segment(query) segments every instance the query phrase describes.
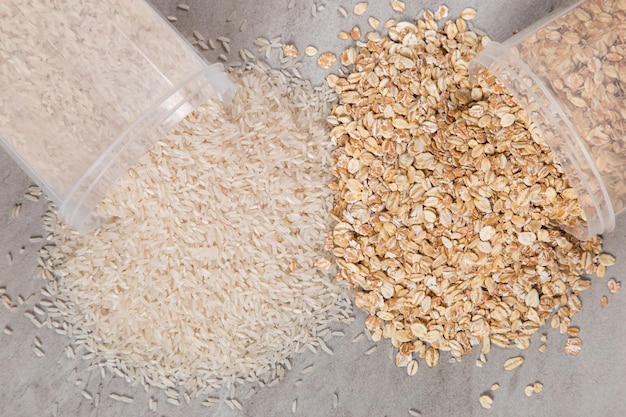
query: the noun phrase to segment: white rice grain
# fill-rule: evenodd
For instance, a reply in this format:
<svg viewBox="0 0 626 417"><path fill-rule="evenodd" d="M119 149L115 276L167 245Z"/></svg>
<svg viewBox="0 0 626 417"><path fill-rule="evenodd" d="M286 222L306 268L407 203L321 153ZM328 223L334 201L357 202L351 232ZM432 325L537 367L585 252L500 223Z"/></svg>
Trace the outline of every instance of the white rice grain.
<svg viewBox="0 0 626 417"><path fill-rule="evenodd" d="M27 200L35 202L39 201L39 197L31 194L29 193L28 193L24 195L24 196Z"/></svg>
<svg viewBox="0 0 626 417"><path fill-rule="evenodd" d="M113 400L126 403L131 403L134 401L134 397L126 395L115 393L110 393L108 397Z"/></svg>
<svg viewBox="0 0 626 417"><path fill-rule="evenodd" d="M20 217L20 213L22 209L22 205L19 203L18 203L14 205L12 210L11 211L11 217L15 219L16 218Z"/></svg>
<svg viewBox="0 0 626 417"><path fill-rule="evenodd" d="M180 402L178 398L167 397L166 402L173 405L178 406L180 405Z"/></svg>
<svg viewBox="0 0 626 417"><path fill-rule="evenodd" d="M207 40L205 38L199 31L195 30L192 33L195 38L199 41L205 42L203 41Z"/></svg>
<svg viewBox="0 0 626 417"><path fill-rule="evenodd" d="M242 405L237 399L233 398L231 399L232 403L236 409L241 410L243 409L243 407Z"/></svg>
<svg viewBox="0 0 626 417"><path fill-rule="evenodd" d="M45 220L50 242L63 250L51 251L42 266L55 278L54 303L58 311L54 313L76 345L88 347L87 357L109 363L111 372L129 381L166 388L183 384L190 393L223 383L276 372L274 377L262 379L280 381L276 368L301 345L313 351L325 346L315 340L318 327L334 327L350 318L351 304L348 289L334 279L334 271L314 268L314 262L325 255L324 240L333 223L331 212L333 195L326 185L331 180L327 117L331 103L323 91L315 91L307 82L287 78L261 64L245 64L231 75L239 87L230 109L213 100L198 108L157 144L116 184L98 207L95 213L110 220L88 234L79 234L56 217L56 207ZM280 46L280 37L270 40L268 47ZM289 264L295 260L298 270L289 271ZM230 39L219 37L221 44L228 44Z"/></svg>
<svg viewBox="0 0 626 417"><path fill-rule="evenodd" d="M371 347L367 349L364 353L365 355L369 355L373 353L373 352L377 350L378 346L379 345L372 345Z"/></svg>

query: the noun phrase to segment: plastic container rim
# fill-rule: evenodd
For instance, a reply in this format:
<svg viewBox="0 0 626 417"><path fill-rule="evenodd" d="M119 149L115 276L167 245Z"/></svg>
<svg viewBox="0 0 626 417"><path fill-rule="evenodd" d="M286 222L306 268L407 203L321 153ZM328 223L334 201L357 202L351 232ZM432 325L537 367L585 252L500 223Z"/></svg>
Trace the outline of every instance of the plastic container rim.
<svg viewBox="0 0 626 417"><path fill-rule="evenodd" d="M233 93L231 85L222 93L213 88L210 75L218 70L218 74L223 71L223 64L216 63L208 66L194 74L175 86L149 109L140 116L122 132L90 166L81 176L69 192L59 208L59 212L68 222L78 228L82 227L88 216L81 218L80 213L82 206L104 174L119 157L124 149L139 138L144 137L146 132L155 129L172 116L182 106L208 86L214 89L213 96L221 94L225 101L230 101ZM169 108L164 112L154 116L154 110L162 106L165 102L173 97L186 85L205 75L206 81L182 98L174 105ZM85 181L97 168L100 172L87 188L76 204L68 204L81 186L84 186ZM135 127L150 118L154 117L154 121L137 133L129 140L129 135ZM109 159L105 167L101 164L123 142L127 142L118 150L118 156ZM186 117L193 109L177 116L172 120L173 126Z"/></svg>

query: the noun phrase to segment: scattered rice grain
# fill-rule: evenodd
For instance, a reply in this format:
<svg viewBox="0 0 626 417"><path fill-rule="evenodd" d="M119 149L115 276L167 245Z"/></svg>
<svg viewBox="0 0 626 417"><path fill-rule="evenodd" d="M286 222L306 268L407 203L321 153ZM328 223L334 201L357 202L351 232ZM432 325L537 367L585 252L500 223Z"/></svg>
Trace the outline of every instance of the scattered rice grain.
<svg viewBox="0 0 626 417"><path fill-rule="evenodd" d="M365 355L369 355L371 354L377 349L378 345L372 345L371 347L367 349L364 353Z"/></svg>
<svg viewBox="0 0 626 417"><path fill-rule="evenodd" d="M13 218L18 218L20 215L21 209L21 205L22 204L18 203L14 205L12 209L11 216Z"/></svg>
<svg viewBox="0 0 626 417"><path fill-rule="evenodd" d="M134 397L126 395L115 393L111 393L107 396L110 398L116 401L127 403L131 403L134 401Z"/></svg>

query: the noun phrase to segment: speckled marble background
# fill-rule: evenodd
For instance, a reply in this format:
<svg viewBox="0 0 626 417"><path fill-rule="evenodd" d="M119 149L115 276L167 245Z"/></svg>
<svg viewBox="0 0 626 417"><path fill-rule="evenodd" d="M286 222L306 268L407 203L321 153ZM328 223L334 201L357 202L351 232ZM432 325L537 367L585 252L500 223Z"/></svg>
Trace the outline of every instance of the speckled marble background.
<svg viewBox="0 0 626 417"><path fill-rule="evenodd" d="M373 345L365 338L352 344L353 337L362 331L364 315L357 311L354 323L344 329L346 335L328 342L335 354L305 352L292 357L293 368L280 383L272 387L258 388L251 398L244 400L250 386L239 387L234 396L243 403L243 410L231 410L225 403L209 408L202 406L198 400L177 407L167 404L165 395L158 389L146 391L140 386L132 387L121 379L86 370L86 360L65 358L64 349L70 340L45 328L37 329L23 314L31 310L43 281L33 277L37 263L36 253L41 243L29 243L29 236L42 234L43 199L36 203L23 197L31 182L6 153L0 150L0 282L17 307L9 310L0 305L0 330L8 326L14 331L11 335L0 333L0 416L13 417L50 416L58 409L58 416L247 416L264 417L287 416L376 416L400 417L409 415L409 409L417 410L425 417L466 416L556 416L626 416L626 365L625 292L610 295L605 282L612 277L621 282L626 274L626 216L619 216L617 230L605 236L605 250L617 256L618 260L604 279L593 278L592 288L582 294L583 310L574 317L572 325L580 327L584 347L579 356L569 357L562 352L566 337L546 326L534 339L529 351L493 349L485 366L479 369L475 364L479 352L477 348L460 363L447 363L447 355L436 368L423 367L411 378L388 358L390 342L384 339L371 355L363 354ZM179 10L175 0L153 0L153 5L165 16L177 16L174 26L189 39L195 29L207 38L230 37L231 53L222 49L202 51L209 61L216 61L222 53L228 60L238 60L242 47L258 54L254 41L258 37L271 38L280 36L284 42L294 42L302 51L309 43L322 51L340 52L348 43L337 38L337 33L358 24L364 29L371 14L383 22L394 14L387 0L372 0L368 12L358 18L350 12L356 1L294 1L294 7L288 10L288 0L247 1L209 0L185 0L191 11ZM503 40L566 2L554 0L446 0L451 16L456 16L465 7L475 7L480 14L473 24L496 40ZM314 59L303 56L300 73L318 85L326 73L317 67ZM407 0L407 12L404 18L411 19L427 7L433 9L441 3L433 1ZM482 409L477 398L494 383L499 383L491 410ZM527 361L515 371L505 372L501 366L507 358L522 353ZM543 391L528 398L524 394L524 386L539 380L544 384ZM132 395L135 399L130 405L108 399L110 392ZM46 356L38 358L33 351L35 335L41 340ZM80 395L83 388L100 397L99 406ZM547 334L547 350L543 353L538 351L540 333ZM148 410L149 397L157 398L159 404L157 414ZM20 218L13 219L10 212L16 203L22 203ZM608 295L609 305L603 309L599 303L602 295ZM17 297L37 294L18 306ZM345 18L336 10L341 5L349 12ZM334 392L338 394L338 408L332 406ZM302 369L314 364L312 372L303 374ZM292 414L292 402L297 399L297 413ZM12 252L13 262L9 265L5 255ZM268 62L278 66L276 54ZM316 4L316 17L312 14L311 4Z"/></svg>

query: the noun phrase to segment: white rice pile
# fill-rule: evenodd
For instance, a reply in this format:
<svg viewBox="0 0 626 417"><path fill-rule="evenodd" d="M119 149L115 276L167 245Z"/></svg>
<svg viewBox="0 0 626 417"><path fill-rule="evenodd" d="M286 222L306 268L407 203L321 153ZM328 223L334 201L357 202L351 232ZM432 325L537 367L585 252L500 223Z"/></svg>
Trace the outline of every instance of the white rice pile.
<svg viewBox="0 0 626 417"><path fill-rule="evenodd" d="M97 214L114 220L82 236L56 218L54 207L45 220L53 246L47 248L46 268L52 271L58 282L55 306L48 311L53 320L61 320L76 343L95 353L95 361L106 365L129 380L160 387L183 386L194 393L232 381L253 380L269 373L304 346L315 347L327 328L352 321L349 291L333 279L334 271L317 269L313 264L325 255L324 242L331 225L330 158L325 117L329 113L327 95L302 81L290 80L257 64L233 74L239 91L229 110L212 101L191 115L161 141L124 176L97 209Z"/></svg>

